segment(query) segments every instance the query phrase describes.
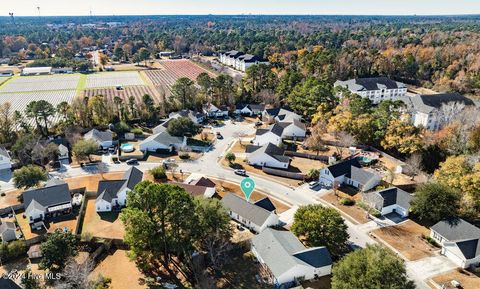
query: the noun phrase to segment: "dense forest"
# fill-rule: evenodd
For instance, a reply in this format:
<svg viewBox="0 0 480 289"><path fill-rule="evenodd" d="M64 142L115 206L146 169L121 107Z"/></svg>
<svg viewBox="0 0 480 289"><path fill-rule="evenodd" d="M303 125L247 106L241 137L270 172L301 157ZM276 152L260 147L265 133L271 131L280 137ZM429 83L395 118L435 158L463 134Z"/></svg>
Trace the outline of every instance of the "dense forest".
<svg viewBox="0 0 480 289"><path fill-rule="evenodd" d="M312 56L307 67L309 73L322 74L330 80L341 79L355 76L386 75L396 79L441 91L456 91L475 95L480 88L480 16L422 17L311 16L147 16L113 17L33 17L0 18L0 58L20 53L19 57L45 58L52 54L67 59L71 58L84 47L107 44L116 47L116 56L130 58L143 47L153 53L165 50L174 50L178 53L199 53L210 55L220 51L235 49L269 59L279 69L293 64L302 51L322 48L322 53ZM91 23L118 23L113 27L90 26Z"/></svg>

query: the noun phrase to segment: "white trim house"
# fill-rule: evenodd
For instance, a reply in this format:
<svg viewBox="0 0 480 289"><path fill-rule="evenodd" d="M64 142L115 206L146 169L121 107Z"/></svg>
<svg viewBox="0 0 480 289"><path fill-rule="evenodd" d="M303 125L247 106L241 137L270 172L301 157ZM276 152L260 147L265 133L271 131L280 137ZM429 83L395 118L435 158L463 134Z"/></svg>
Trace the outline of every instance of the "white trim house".
<svg viewBox="0 0 480 289"><path fill-rule="evenodd" d="M451 218L439 222L431 227L430 237L432 238L442 246L441 254L447 257L458 266L462 268L467 268L471 266L478 266L480 263L480 229L477 227L459 218Z"/></svg>
<svg viewBox="0 0 480 289"><path fill-rule="evenodd" d="M331 274L332 264L332 260L329 252L326 247L321 247L307 248L289 231L281 231L270 228L268 228L252 238L252 252L268 274L269 278L268 282L278 288L283 285L287 288L295 283L295 281L313 279Z"/></svg>
<svg viewBox="0 0 480 289"><path fill-rule="evenodd" d="M274 213L254 204L248 202L242 198L236 195L231 193L227 193L221 201L227 210L228 213L231 218L251 230L257 233L261 232L268 227L272 227L280 225L280 221L278 216Z"/></svg>
<svg viewBox="0 0 480 289"><path fill-rule="evenodd" d="M381 182L381 177L374 173L368 171L362 168L357 158L353 158L327 167L320 170L319 183L327 187L331 187L343 185L349 185L363 192L370 190L377 186Z"/></svg>
<svg viewBox="0 0 480 289"><path fill-rule="evenodd" d="M407 86L403 83L392 80L386 77L375 77L373 78L364 78L352 79L344 81L337 81L334 83L334 87L342 87L347 89L351 92L356 94L364 98L368 98L373 104L377 104L384 100L396 100L406 95L407 91Z"/></svg>
<svg viewBox="0 0 480 289"><path fill-rule="evenodd" d="M267 144L262 146L248 145L246 148L247 160L248 164L255 166L276 168L281 169L288 169L290 162L290 158L284 155L285 151L272 143Z"/></svg>
<svg viewBox="0 0 480 289"><path fill-rule="evenodd" d="M396 187L389 188L374 192L364 194L363 197L364 202L371 207L374 208L380 212L382 216L392 213L396 213L402 217L408 217L409 214L410 204L412 197L410 194Z"/></svg>
<svg viewBox="0 0 480 289"><path fill-rule="evenodd" d="M133 189L138 183L142 181L143 177L143 173L135 167L131 167L128 171L126 171L122 179L118 180L103 180L99 182L98 186L96 202L95 204L97 212L107 212L124 207L126 204L127 193L133 190Z"/></svg>

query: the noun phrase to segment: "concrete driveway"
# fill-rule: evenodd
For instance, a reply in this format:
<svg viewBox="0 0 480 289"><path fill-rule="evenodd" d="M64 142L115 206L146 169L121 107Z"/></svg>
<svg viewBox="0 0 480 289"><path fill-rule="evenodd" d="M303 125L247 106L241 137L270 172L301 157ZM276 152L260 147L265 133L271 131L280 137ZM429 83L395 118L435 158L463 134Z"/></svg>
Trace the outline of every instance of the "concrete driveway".
<svg viewBox="0 0 480 289"><path fill-rule="evenodd" d="M406 266L407 272L410 278L414 279L417 284L421 283L426 284L424 281L432 277L452 270L458 267L446 257L442 255L437 256L429 257L419 260L406 262Z"/></svg>

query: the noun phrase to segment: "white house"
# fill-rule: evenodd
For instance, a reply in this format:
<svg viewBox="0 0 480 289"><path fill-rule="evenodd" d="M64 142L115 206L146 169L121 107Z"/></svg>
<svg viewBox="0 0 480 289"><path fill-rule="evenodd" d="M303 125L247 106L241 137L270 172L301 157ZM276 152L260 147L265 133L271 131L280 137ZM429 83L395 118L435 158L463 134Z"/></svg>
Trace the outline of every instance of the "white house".
<svg viewBox="0 0 480 289"><path fill-rule="evenodd" d="M298 119L293 119L293 121L291 122L279 122L278 124L283 127L282 138L283 139L304 139L306 136L306 127L304 123L303 123Z"/></svg>
<svg viewBox="0 0 480 289"><path fill-rule="evenodd" d="M282 122L293 122L293 120L301 120L302 117L289 109L285 108L274 108L272 109L265 109L262 113L262 118L265 122L272 123L277 122L275 123Z"/></svg>
<svg viewBox="0 0 480 289"><path fill-rule="evenodd" d="M84 135L84 139L89 140L93 140L98 144L99 148L105 149L113 146L113 132L109 130L104 131L100 131L96 129L92 129Z"/></svg>
<svg viewBox="0 0 480 289"><path fill-rule="evenodd" d="M2 221L0 225L0 232L1 242L3 243L7 243L11 241L13 241L17 239L16 228L15 223L11 222L4 222Z"/></svg>
<svg viewBox="0 0 480 289"><path fill-rule="evenodd" d="M402 99L407 105L413 124L418 127L423 127L429 130L437 130L441 128L445 121L443 115L445 115L448 119L448 114L459 114L465 107L474 105L474 102L470 99L458 93L442 93L444 94L422 95L416 95L412 97ZM452 105L452 110L444 107L448 105Z"/></svg>
<svg viewBox="0 0 480 289"><path fill-rule="evenodd" d="M10 170L12 166L11 162L11 158L8 152L5 148L1 147L0 148L0 172L4 170Z"/></svg>
<svg viewBox="0 0 480 289"><path fill-rule="evenodd" d="M21 75L24 76L43 75L47 75L52 73L52 67L27 67L22 70Z"/></svg>
<svg viewBox="0 0 480 289"><path fill-rule="evenodd" d="M324 168L320 170L319 182L326 187L332 187L335 185L346 185L354 187L363 192L365 192L372 189L380 183L381 177L374 173L368 171L362 168L357 158L353 158Z"/></svg>
<svg viewBox="0 0 480 289"><path fill-rule="evenodd" d="M267 129L257 129L255 137L252 142L254 145L259 146L263 146L268 144L271 143L277 146L278 146L283 143L282 142L282 136L284 129L283 125L276 124L272 125Z"/></svg>
<svg viewBox="0 0 480 289"><path fill-rule="evenodd" d="M392 213L396 213L403 217L408 217L412 196L408 193L396 187L393 187L385 189L379 191L368 193L363 194L363 199L366 204L375 209L379 211L382 215L386 215Z"/></svg>
<svg viewBox="0 0 480 289"><path fill-rule="evenodd" d="M377 104L384 100L396 100L406 95L407 91L407 86L403 83L392 80L386 77L375 77L373 78L364 78L352 79L344 81L336 81L334 84L335 87L342 87L347 89L351 92L359 95L364 98L368 98L373 104Z"/></svg>
<svg viewBox="0 0 480 289"><path fill-rule="evenodd" d="M323 246L322 247L306 248L295 236L291 231L281 231L270 228L268 228L252 238L252 252L255 256L265 271L269 273L268 283L273 284L275 289L283 285L287 288L292 285L298 280L309 280L331 274L332 264L332 260L329 252L327 248Z"/></svg>
<svg viewBox="0 0 480 289"><path fill-rule="evenodd" d="M442 246L441 254L446 256L457 265L462 268L467 268L471 266L478 266L480 263L480 229L477 227L459 218L451 218L439 222L431 227L430 237L432 238Z"/></svg>
<svg viewBox="0 0 480 289"><path fill-rule="evenodd" d="M265 107L265 105L261 104L246 104L240 103L235 106L235 114L237 115L250 116L254 116L260 114L264 111Z"/></svg>
<svg viewBox="0 0 480 289"><path fill-rule="evenodd" d="M178 137L170 135L166 130L157 134L153 134L141 142L139 146L140 151L145 152L155 152L158 150L167 150L171 152L175 150L180 150L184 149L187 145L187 137Z"/></svg>
<svg viewBox="0 0 480 289"><path fill-rule="evenodd" d="M126 171L122 179L118 180L103 180L99 182L98 187L96 201L95 205L97 212L109 212L115 209L120 209L126 205L126 201L127 193L131 191L138 183L142 181L143 177L143 173L135 167L131 167L128 171Z"/></svg>
<svg viewBox="0 0 480 289"><path fill-rule="evenodd" d="M244 55L244 53L239 51L233 50L223 53L220 54L220 62L225 65L234 67L236 62L236 59L242 55Z"/></svg>
<svg viewBox="0 0 480 289"><path fill-rule="evenodd" d="M224 106L217 107L214 105L210 103L203 105L203 107L202 109L204 114L209 117L212 118L223 118L228 117L229 112L228 107Z"/></svg>
<svg viewBox="0 0 480 289"><path fill-rule="evenodd" d="M227 193L221 201L227 210L230 217L234 220L240 223L244 226L253 231L258 233L262 232L265 228L277 226L281 223L278 216L274 213L254 204L248 202L242 198L236 195L231 193Z"/></svg>
<svg viewBox="0 0 480 289"><path fill-rule="evenodd" d="M31 227L34 229L41 229L45 227L45 223L51 218L72 213L72 200L68 185L64 182L53 182L53 186L48 183L45 187L27 191L22 194L24 207L25 207L25 214Z"/></svg>
<svg viewBox="0 0 480 289"><path fill-rule="evenodd" d="M271 143L262 146L248 145L246 148L247 160L248 164L255 166L276 168L281 169L288 169L290 162L290 158L284 155L284 150L275 145Z"/></svg>
<svg viewBox="0 0 480 289"><path fill-rule="evenodd" d="M171 119L175 119L179 118L184 117L191 119L195 124L199 124L205 121L205 114L198 112L197 112L190 110L180 110L182 111L174 112L170 113L169 118Z"/></svg>

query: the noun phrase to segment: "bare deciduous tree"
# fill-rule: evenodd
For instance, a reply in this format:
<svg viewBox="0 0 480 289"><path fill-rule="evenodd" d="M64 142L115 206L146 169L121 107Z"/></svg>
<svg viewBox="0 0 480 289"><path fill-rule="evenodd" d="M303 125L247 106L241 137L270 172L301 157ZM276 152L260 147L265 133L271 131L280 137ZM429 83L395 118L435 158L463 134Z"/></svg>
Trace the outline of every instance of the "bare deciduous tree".
<svg viewBox="0 0 480 289"><path fill-rule="evenodd" d="M407 167L407 174L409 174L413 177L421 173L423 169L422 158L421 154L415 153L416 154L412 154L406 161Z"/></svg>
<svg viewBox="0 0 480 289"><path fill-rule="evenodd" d="M68 262L65 268L62 273L62 279L57 282L54 287L56 289L69 289L73 288L80 289L92 289L92 284L89 278L89 275L92 271L94 267L94 263L91 259L87 259L83 264L78 264L72 257Z"/></svg>
<svg viewBox="0 0 480 289"><path fill-rule="evenodd" d="M441 127L443 127L451 123L458 118L458 117L465 108L465 104L460 102L448 102L450 103L443 104L440 109L439 112L438 119L440 128Z"/></svg>

